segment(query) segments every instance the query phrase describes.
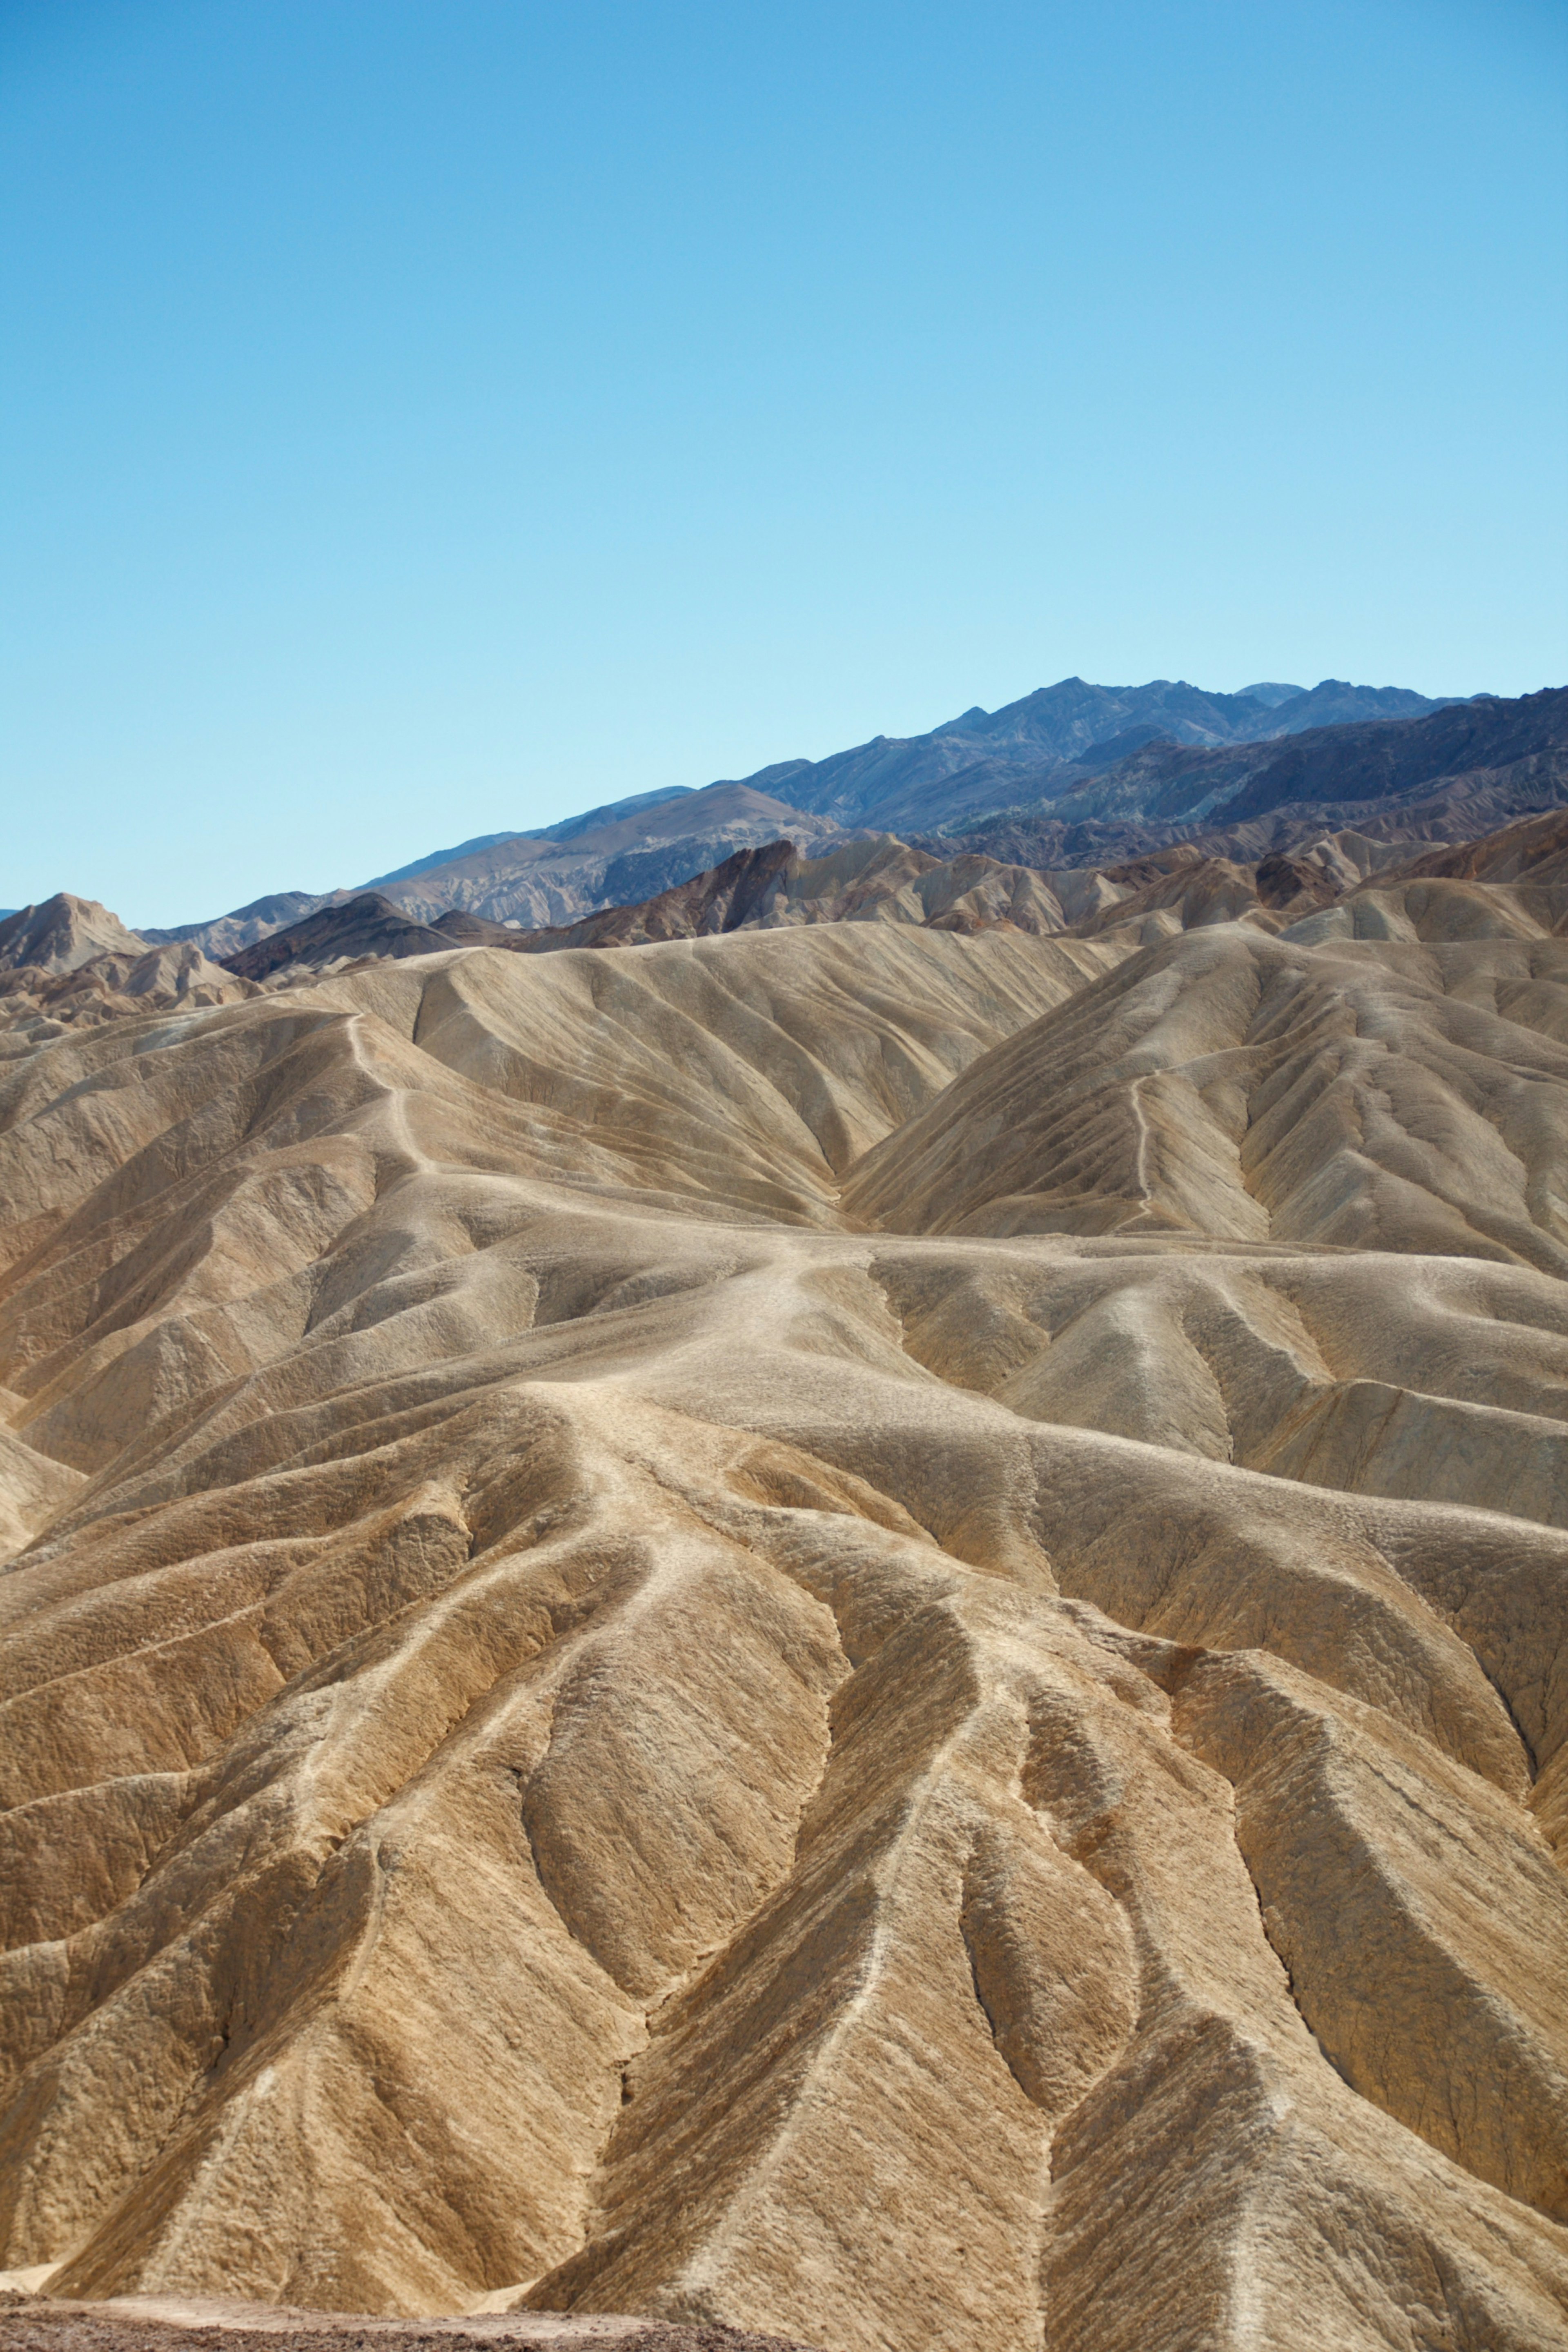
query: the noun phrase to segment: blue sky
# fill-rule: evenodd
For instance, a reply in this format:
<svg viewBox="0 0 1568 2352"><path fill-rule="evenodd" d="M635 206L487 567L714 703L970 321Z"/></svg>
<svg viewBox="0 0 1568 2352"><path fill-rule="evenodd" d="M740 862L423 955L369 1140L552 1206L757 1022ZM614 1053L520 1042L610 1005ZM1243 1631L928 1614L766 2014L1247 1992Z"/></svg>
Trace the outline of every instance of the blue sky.
<svg viewBox="0 0 1568 2352"><path fill-rule="evenodd" d="M518 0L0 0L0 905L72 888L150 924L198 918L272 888L348 884L448 842L666 783L698 783L998 703L1068 673L1113 683L1164 675L1230 689L1258 677L1522 692L1568 674L1568 11L1552 0L902 5L532 5Z"/></svg>

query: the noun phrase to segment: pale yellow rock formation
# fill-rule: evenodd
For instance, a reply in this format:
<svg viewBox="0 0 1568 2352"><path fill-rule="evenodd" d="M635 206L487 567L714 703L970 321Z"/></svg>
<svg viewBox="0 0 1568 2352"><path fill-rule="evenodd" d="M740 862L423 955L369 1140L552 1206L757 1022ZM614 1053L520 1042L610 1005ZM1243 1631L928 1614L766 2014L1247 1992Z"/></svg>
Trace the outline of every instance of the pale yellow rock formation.
<svg viewBox="0 0 1568 2352"><path fill-rule="evenodd" d="M1548 2352L1568 2318L1568 948L1498 901L1493 929L1316 937L1218 920L1157 942L868 921L528 958L486 948L364 968L237 1003L75 1025L0 1067L0 1478L7 1483L0 1686L0 2262L67 2294L231 2294L407 2314L504 2305L720 2317L847 2352Z"/></svg>

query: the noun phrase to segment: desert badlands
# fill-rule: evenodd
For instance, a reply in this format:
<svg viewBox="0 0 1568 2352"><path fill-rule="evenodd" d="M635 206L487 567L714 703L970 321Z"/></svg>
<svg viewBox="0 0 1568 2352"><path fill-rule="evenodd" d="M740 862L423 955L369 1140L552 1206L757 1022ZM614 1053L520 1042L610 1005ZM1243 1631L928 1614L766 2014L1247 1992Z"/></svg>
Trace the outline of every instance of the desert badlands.
<svg viewBox="0 0 1568 2352"><path fill-rule="evenodd" d="M618 2314L751 2330L858 2352L1552 2352L1568 2337L1568 898L1561 816L1508 838L1355 869L1352 841L1297 869L1173 857L1052 917L1035 884L927 881L934 857L806 922L779 880L769 921L531 953L460 941L244 974L64 900L33 922L0 1033L4 2028L0 2267L52 2299L217 2297L376 2315Z"/></svg>

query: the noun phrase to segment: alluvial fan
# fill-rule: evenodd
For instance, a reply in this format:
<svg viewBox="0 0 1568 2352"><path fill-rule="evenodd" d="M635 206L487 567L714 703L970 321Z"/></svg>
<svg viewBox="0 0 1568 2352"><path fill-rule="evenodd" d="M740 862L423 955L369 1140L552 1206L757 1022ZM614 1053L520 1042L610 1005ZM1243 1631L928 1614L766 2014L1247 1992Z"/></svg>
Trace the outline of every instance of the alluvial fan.
<svg viewBox="0 0 1568 2352"><path fill-rule="evenodd" d="M218 1003L0 1040L0 1393L4 2055L0 2261L63 2295L216 2294L395 2315L517 2307L723 2323L855 2352L1560 2347L1568 2306L1568 945L1472 880L1429 883L1392 919L1055 938L850 923L538 956L457 949Z"/></svg>

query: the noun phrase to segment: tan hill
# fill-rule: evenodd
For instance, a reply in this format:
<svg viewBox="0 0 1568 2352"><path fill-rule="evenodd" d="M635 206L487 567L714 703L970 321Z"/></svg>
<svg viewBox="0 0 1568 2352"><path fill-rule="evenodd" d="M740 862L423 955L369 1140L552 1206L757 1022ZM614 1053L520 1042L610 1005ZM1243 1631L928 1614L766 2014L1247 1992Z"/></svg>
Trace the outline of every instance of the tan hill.
<svg viewBox="0 0 1568 2352"><path fill-rule="evenodd" d="M1067 928L1061 904L1044 876L973 855L941 860L889 836L852 840L820 857L805 857L788 839L742 851L720 866L638 905L605 909L568 926L510 934L455 913L439 919L437 929L465 944L492 944L532 953L578 946L637 946L661 940L710 936L747 928L769 929L829 922L872 920L971 931L1003 923L1037 936Z"/></svg>
<svg viewBox="0 0 1568 2352"><path fill-rule="evenodd" d="M1415 877L1435 877L1506 884L1527 884L1530 887L1555 890L1568 880L1568 812L1552 811L1526 819L1486 836L1411 856L1402 870Z"/></svg>
<svg viewBox="0 0 1568 2352"><path fill-rule="evenodd" d="M534 956L481 947L374 961L167 1022L132 1014L45 1038L0 1076L0 1356L16 1550L0 1582L1 2263L66 2297L228 2295L352 2312L571 2311L748 2327L850 2352L1183 2352L1556 2349L1568 2307L1568 942L1520 923L1519 878L1360 877L1342 897L1302 918L1266 902L1139 944L1158 907L1086 936L869 917ZM1471 894L1494 928L1444 939L1310 935L1377 887Z"/></svg>
<svg viewBox="0 0 1568 2352"><path fill-rule="evenodd" d="M290 2352L346 2352L369 2341L382 2352L813 2352L776 2336L701 2324L663 2323L632 2315L555 2315L543 2323L533 2314L481 2314L410 2321L363 2314L309 2310L215 2297L132 2297L89 2303L42 2297L0 2287L0 2347L6 2352L279 2352L278 2337L287 2336Z"/></svg>
<svg viewBox="0 0 1568 2352"><path fill-rule="evenodd" d="M5 1055L24 1051L67 1028L123 1018L129 1013L166 1013L233 1002L255 993L248 982L208 961L198 947L153 948L138 943L129 951L102 953L55 974L30 964L0 973L0 1031L7 1039Z"/></svg>
<svg viewBox="0 0 1568 2352"><path fill-rule="evenodd" d="M47 901L20 909L0 922L0 971L33 971L51 976L71 971L104 952L131 957L144 955L149 943L99 903L60 892Z"/></svg>
<svg viewBox="0 0 1568 2352"><path fill-rule="evenodd" d="M23 1051L66 1027L150 1013L208 1007L252 994L249 984L215 964L194 944L151 944L100 904L61 893L40 906L24 908L0 924L0 1034L9 1033L5 1053Z"/></svg>
<svg viewBox="0 0 1568 2352"><path fill-rule="evenodd" d="M437 952L452 944L533 954L578 948L625 948L743 930L866 920L971 932L1000 926L1034 935L1133 929L1138 940L1239 918L1275 929L1354 890L1367 869L1408 856L1346 834L1243 865L1208 856L1184 844L1123 865L1041 872L966 852L943 860L890 836L858 837L818 857L805 857L787 838L745 850L645 901L601 909L567 925L524 929L451 908L427 925L408 917L380 891L325 907L227 958L227 970L258 982L331 971L366 956L405 958Z"/></svg>
<svg viewBox="0 0 1568 2352"><path fill-rule="evenodd" d="M984 1060L858 1163L845 1198L857 1215L903 1231L1009 1233L1154 1233L1465 1253L1568 1276L1568 971L1559 943L1492 930L1480 940L1424 945L1394 939L1320 940L1321 918L1277 939L1237 923L1188 931L1135 956Z"/></svg>
<svg viewBox="0 0 1568 2352"><path fill-rule="evenodd" d="M1510 889L1471 890L1446 886L1488 856L1487 845L1411 859L1409 844L1382 843L1347 830L1244 862L1204 854L1196 845L1182 844L1120 865L1039 871L966 852L943 860L888 835L853 841L820 857L805 858L788 840L745 851L644 903L604 909L568 925L529 931L507 929L452 911L427 929L388 922L383 953L428 953L437 939L534 953L582 947L617 948L753 929L866 920L973 931L1000 926L1030 933L1127 934L1121 944L1146 944L1184 929L1240 921L1279 933L1331 907L1335 917L1314 936L1530 936L1553 929L1568 904L1556 881L1556 865ZM300 969L336 961L361 937L345 908L280 935L275 942L232 966L257 976L293 957ZM1529 831L1529 839L1557 842L1564 820L1549 816ZM1523 852L1499 845L1497 879L1514 875ZM1445 887L1422 887L1430 876Z"/></svg>
<svg viewBox="0 0 1568 2352"><path fill-rule="evenodd" d="M942 861L886 835L849 841L822 857L805 858L789 839L738 851L726 861L640 903L602 909L568 925L529 930L497 924L461 909L449 909L429 925L416 921L379 891L324 908L227 958L227 970L255 982L329 970L365 956L401 958L427 954L453 944L536 953L579 947L626 947L749 929L870 920L972 931L1003 924L1037 936L1068 928L1062 903L1044 876L972 855ZM1075 876L1062 885L1070 903L1092 896L1092 877Z"/></svg>
<svg viewBox="0 0 1568 2352"><path fill-rule="evenodd" d="M1120 935L1121 946L1151 943L1181 930L1240 920L1278 933L1330 907L1335 912L1310 935L1418 938L1533 934L1552 929L1566 906L1552 858L1525 885L1517 878L1534 852L1499 836L1497 873L1517 877L1514 887L1477 891L1449 886L1493 856L1490 843L1411 858L1410 846L1342 831L1247 861L1205 854L1197 843L1181 843L1118 865L1040 871L963 851L944 859L888 835L847 839L822 856L805 857L789 839L748 848L643 902L603 908L571 924L528 930L453 908L424 923L378 889L308 907L300 920L269 929L213 967L190 939L131 963L95 957L70 979L46 982L30 968L0 980L0 1022L34 1033L39 1017L61 1024L163 1005L221 1003L250 984L288 985L369 959L405 959L479 945L532 954L581 947L622 948L731 931L865 920L970 931L1002 926L1039 937L1065 931ZM1559 820L1552 816L1516 829L1521 843L1557 844Z"/></svg>

